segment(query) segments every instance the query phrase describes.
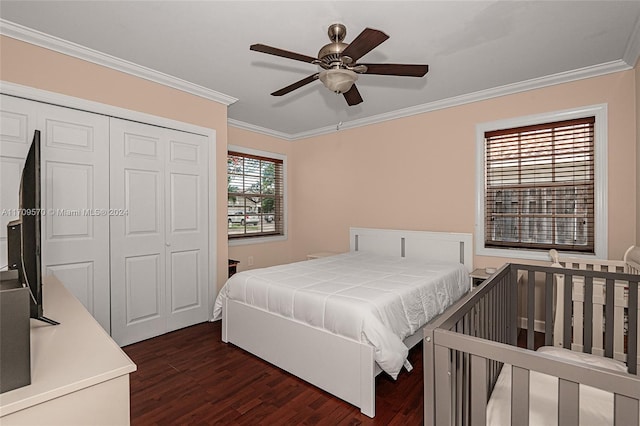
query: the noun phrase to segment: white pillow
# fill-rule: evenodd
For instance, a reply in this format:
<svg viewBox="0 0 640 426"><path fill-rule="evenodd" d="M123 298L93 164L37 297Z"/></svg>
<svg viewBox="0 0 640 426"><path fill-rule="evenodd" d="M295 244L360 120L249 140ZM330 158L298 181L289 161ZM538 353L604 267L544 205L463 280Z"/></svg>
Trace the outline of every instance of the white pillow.
<svg viewBox="0 0 640 426"><path fill-rule="evenodd" d="M609 358L586 353L582 353L559 347L549 346L542 346L537 350L540 352L567 360L573 362L581 362L593 366L619 372L628 372L627 366L623 362Z"/></svg>

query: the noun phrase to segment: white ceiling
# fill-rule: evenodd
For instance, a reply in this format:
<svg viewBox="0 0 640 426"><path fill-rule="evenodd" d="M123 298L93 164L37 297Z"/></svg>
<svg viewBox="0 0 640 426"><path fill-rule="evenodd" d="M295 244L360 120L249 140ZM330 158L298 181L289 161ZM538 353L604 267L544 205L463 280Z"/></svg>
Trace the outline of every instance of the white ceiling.
<svg viewBox="0 0 640 426"><path fill-rule="evenodd" d="M255 129L293 139L331 128L342 122L345 126L385 119L453 104L630 68L634 65L640 53L640 1L379 1L357 2L261 1L1 1L0 16L5 35L21 37L32 29L188 82L206 89L239 99L229 106L228 116L232 125ZM350 42L366 27L380 29L391 37L364 57L359 62L426 63L431 67L425 78L362 75L356 84L365 102L349 107L341 95L334 94L317 81L282 97L272 97L270 93L316 72L315 65L250 51L250 44L260 43L311 56L328 42L327 27L336 21L347 26L346 42Z"/></svg>

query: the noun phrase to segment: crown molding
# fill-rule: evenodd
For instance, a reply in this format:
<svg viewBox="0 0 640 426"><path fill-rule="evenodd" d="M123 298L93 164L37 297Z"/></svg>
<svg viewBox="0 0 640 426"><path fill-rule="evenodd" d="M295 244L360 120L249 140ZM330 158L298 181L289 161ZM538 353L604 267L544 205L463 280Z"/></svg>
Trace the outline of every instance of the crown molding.
<svg viewBox="0 0 640 426"><path fill-rule="evenodd" d="M149 124L160 127L168 128L201 135L211 135L215 138L216 130L190 123L183 122L138 111L98 102L32 87L11 82L0 79L0 95L5 95L78 110L133 121Z"/></svg>
<svg viewBox="0 0 640 426"><path fill-rule="evenodd" d="M15 39L103 66L176 89L210 100L227 105L235 103L238 99L227 95L181 79L151 69L89 48L60 38L49 35L4 19L0 19L0 34Z"/></svg>
<svg viewBox="0 0 640 426"><path fill-rule="evenodd" d="M626 47L625 52L623 56L623 61L633 68L636 64L640 55L640 17L638 17L633 31L630 37Z"/></svg>
<svg viewBox="0 0 640 426"><path fill-rule="evenodd" d="M335 132L369 125L452 107L532 90L569 82L627 70L632 68L626 61L617 60L601 64L564 72L489 89L419 105L342 123L339 128L333 125L293 134L288 134L267 129L261 127L259 133L265 134L292 141L318 136ZM243 123L245 129L251 130L251 125Z"/></svg>
<svg viewBox="0 0 640 426"><path fill-rule="evenodd" d="M291 141L296 140L291 136L293 135L282 132L277 131L263 127L255 125L234 119L228 118L227 123L229 126L261 134L278 138L285 140Z"/></svg>

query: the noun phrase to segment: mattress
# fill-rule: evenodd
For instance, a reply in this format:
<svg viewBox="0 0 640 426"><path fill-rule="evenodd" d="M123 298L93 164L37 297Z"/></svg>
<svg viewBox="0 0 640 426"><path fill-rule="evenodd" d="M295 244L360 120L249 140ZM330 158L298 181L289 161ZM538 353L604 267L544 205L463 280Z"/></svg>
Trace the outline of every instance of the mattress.
<svg viewBox="0 0 640 426"><path fill-rule="evenodd" d="M214 308L214 320L222 317L222 299L227 297L311 326L360 342L364 342L373 345L375 360L383 370L395 379L405 363L408 351L403 341L456 301L470 289L470 277L464 266L460 264L446 264L358 252L351 252L333 256L271 267L240 272L229 279L218 295Z"/></svg>
<svg viewBox="0 0 640 426"><path fill-rule="evenodd" d="M551 426L558 425L558 378L531 370L530 375L529 425ZM579 421L582 426L600 426L613 425L613 418L614 398L612 393L584 385L580 385L579 394ZM505 364L498 378L487 407L487 425L492 426L510 425L511 407L511 368L510 364ZM594 355L576 352L566 349L549 346L543 346L538 351L572 362L578 362L619 372L627 372L626 366L619 361Z"/></svg>

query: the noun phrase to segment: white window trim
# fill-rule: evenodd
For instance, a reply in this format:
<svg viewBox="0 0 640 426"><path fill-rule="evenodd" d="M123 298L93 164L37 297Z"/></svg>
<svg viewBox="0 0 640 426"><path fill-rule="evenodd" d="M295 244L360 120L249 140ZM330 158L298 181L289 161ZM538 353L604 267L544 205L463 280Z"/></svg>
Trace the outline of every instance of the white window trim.
<svg viewBox="0 0 640 426"><path fill-rule="evenodd" d="M475 223L476 237L476 255L533 260L550 260L547 250L504 249L498 248L488 248L484 247L485 235L484 221L485 207L485 132L502 129L512 128L591 116L595 116L594 148L595 152L595 189L595 221L594 225L595 237L595 255L576 254L572 253L570 257L607 259L608 245L608 211L607 186L608 182L607 163L607 104L600 104L585 107L482 123L476 125L476 219Z"/></svg>
<svg viewBox="0 0 640 426"><path fill-rule="evenodd" d="M249 237L228 239L228 246L238 246L284 241L288 239L288 229L287 212L288 208L287 197L288 190L287 167L287 155L265 151L229 144L227 147L227 152L232 151L240 153L282 160L283 164L283 177L284 181L283 186L283 201L284 211L282 212L283 216L283 235L271 236L262 236L258 235Z"/></svg>

